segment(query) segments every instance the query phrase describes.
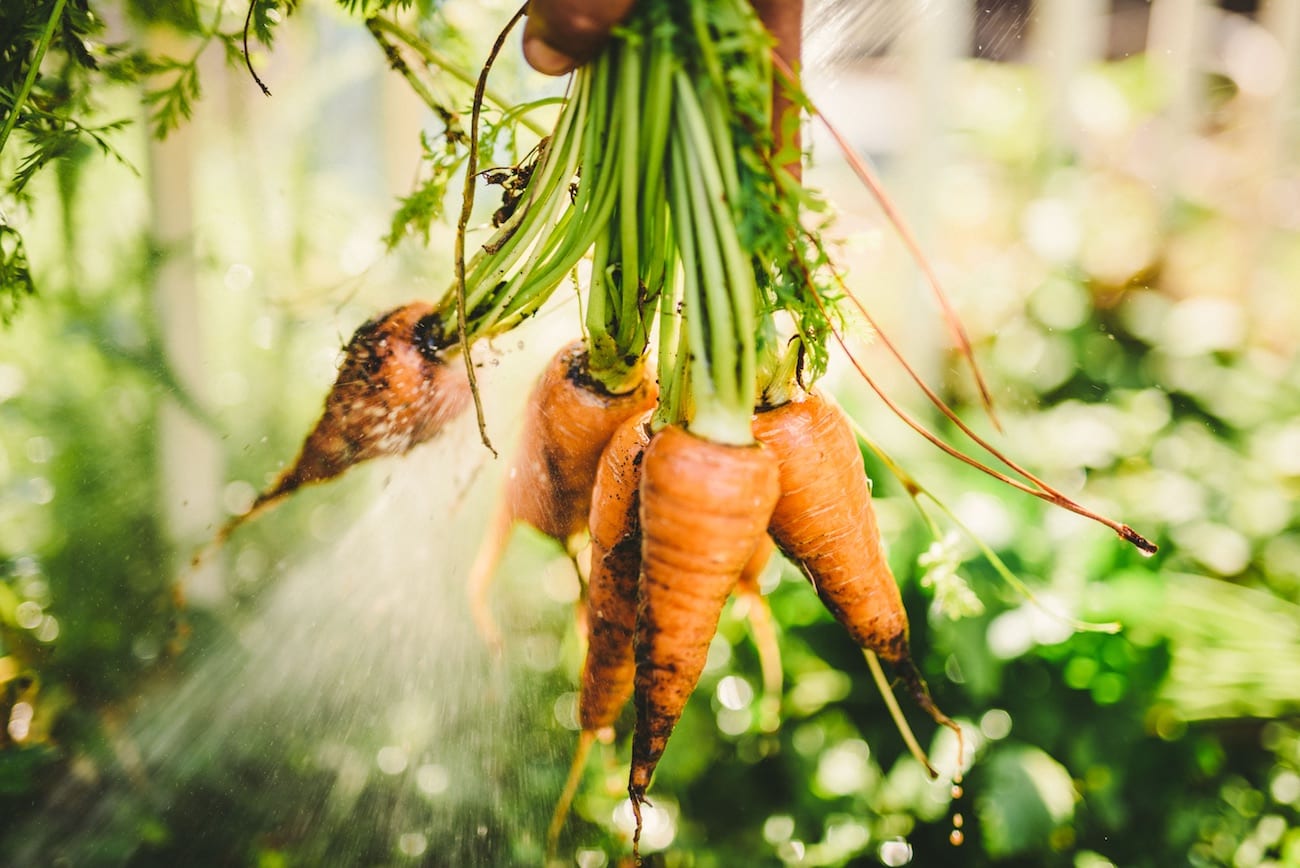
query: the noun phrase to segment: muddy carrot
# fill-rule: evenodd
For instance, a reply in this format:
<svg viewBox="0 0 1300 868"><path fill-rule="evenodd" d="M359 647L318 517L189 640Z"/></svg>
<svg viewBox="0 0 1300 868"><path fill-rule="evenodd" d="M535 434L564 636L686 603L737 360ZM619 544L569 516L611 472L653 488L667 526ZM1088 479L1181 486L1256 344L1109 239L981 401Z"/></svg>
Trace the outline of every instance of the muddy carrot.
<svg viewBox="0 0 1300 868"><path fill-rule="evenodd" d="M938 722L953 729L957 726L936 707L910 653L908 620L895 579L884 556L864 464L851 427L840 410L817 395L811 394L755 415L755 437L772 451L779 463L781 496L772 514L770 532L780 548L805 574L826 606L860 647L873 651L895 668L919 705Z"/></svg>
<svg viewBox="0 0 1300 868"><path fill-rule="evenodd" d="M629 794L638 817L651 777L688 698L697 685L724 603L767 528L768 519L779 495L778 467L772 451L757 445L734 445L708 441L677 425L659 430L645 451L641 487L642 575L634 645L636 662L634 700L636 712Z"/></svg>
<svg viewBox="0 0 1300 868"><path fill-rule="evenodd" d="M377 316L358 328L347 344L336 380L327 396L322 414L304 441L295 462L256 498L248 511L231 519L218 533L214 545L224 541L239 526L307 484L333 479L357 464L381 456L400 455L433 437L468 405L469 389L460 363L448 363L449 345L429 304L412 302Z"/></svg>
<svg viewBox="0 0 1300 868"><path fill-rule="evenodd" d="M592 497L592 489L602 451L621 423L653 406L657 393L654 382L637 376L632 387L621 394L611 394L591 378L583 342L569 343L555 355L529 396L521 438L507 472L504 496L473 568L469 582L472 612L481 633L490 645L499 645L500 634L486 596L511 526L516 522L525 522L564 545L586 528Z"/></svg>
<svg viewBox="0 0 1300 868"><path fill-rule="evenodd" d="M628 420L615 433L601 457L592 493L590 514L591 568L585 607L588 639L579 695L579 720L581 731L569 777L555 811L548 838L552 852L578 784L592 743L598 738L609 738L616 720L633 692L634 674L633 637L636 622L641 553L639 511L642 456L650 439L649 412Z"/></svg>

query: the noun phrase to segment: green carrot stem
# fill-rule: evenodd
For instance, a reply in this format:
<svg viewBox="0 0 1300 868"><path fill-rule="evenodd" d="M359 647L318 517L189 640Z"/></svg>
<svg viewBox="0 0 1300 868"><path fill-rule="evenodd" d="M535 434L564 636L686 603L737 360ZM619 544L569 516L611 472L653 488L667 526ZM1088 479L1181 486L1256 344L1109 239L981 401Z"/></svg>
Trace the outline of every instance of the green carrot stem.
<svg viewBox="0 0 1300 868"><path fill-rule="evenodd" d="M721 159L715 159L717 152L707 146L725 132L725 124L707 122L699 103L684 94L679 98L679 111L694 146L689 152L699 159L695 165L699 170L705 194L702 200L710 207L712 225L716 228L717 249L721 254L727 278L720 289L725 290L733 308L734 327L741 349L738 377L744 386L740 394L747 397L749 410L753 409L756 377L756 300L758 292L751 258L745 254L736 231L736 216L729 204L739 201L742 192L737 184L729 187L723 165L731 166L734 175L734 158L729 153Z"/></svg>
<svg viewBox="0 0 1300 868"><path fill-rule="evenodd" d="M416 52L426 64L440 69L470 87L475 87L477 83L477 75L468 71L448 57L430 46L428 42L406 28L380 16L374 16L366 20L366 25L373 31L378 30L396 38ZM489 87L485 87L484 96L488 101L504 109L512 106L513 102ZM520 123L540 137L546 136L546 130L535 121L521 114Z"/></svg>
<svg viewBox="0 0 1300 868"><path fill-rule="evenodd" d="M681 300L681 289L678 279L682 269L675 267L668 272L659 302L658 376L660 388L659 401L652 417L652 429L657 430L669 424L684 420L685 414L681 405L684 388L685 358L687 354L683 349L681 343L683 325L679 311Z"/></svg>

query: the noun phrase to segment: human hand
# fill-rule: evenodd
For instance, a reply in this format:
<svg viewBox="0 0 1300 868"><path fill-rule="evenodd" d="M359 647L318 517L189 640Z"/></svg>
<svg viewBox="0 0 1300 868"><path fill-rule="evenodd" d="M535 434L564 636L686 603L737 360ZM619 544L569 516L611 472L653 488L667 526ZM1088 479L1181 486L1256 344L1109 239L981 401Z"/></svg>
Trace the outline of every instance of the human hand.
<svg viewBox="0 0 1300 868"><path fill-rule="evenodd" d="M564 75L592 58L607 38L612 27L626 18L635 0L530 0L524 34L523 50L526 60L537 71L551 75ZM803 0L751 0L764 24L777 40L776 52L794 69L800 52Z"/></svg>
<svg viewBox="0 0 1300 868"><path fill-rule="evenodd" d="M537 71L550 75L565 75L589 60L597 53L613 26L621 22L631 10L634 0L529 0L524 34L523 51L526 60Z"/></svg>
<svg viewBox="0 0 1300 868"><path fill-rule="evenodd" d="M551 75L566 74L589 60L599 51L611 29L628 15L636 0L530 0L523 40L523 52L526 60L537 71ZM801 48L803 0L751 0L761 20L775 39L775 52L791 69L798 70ZM786 144L782 120L792 108L784 87L777 85L773 95L773 130L780 146ZM797 177L799 168L797 162L785 167ZM799 140L796 126L793 144L798 148Z"/></svg>

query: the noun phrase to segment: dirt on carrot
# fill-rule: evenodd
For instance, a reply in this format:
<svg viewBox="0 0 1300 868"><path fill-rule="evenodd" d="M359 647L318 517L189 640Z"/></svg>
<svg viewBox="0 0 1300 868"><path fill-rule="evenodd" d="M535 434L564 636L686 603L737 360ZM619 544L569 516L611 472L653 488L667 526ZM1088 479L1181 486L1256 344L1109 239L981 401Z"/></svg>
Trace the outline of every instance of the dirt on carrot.
<svg viewBox="0 0 1300 868"><path fill-rule="evenodd" d="M631 417L653 407L658 394L654 382L643 379L634 388L621 394L609 394L588 375L586 350L580 340L561 348L541 377L528 402L523 434L507 474L506 501L512 520L525 521L547 535L563 542L586 527L592 499L592 488L602 451L620 425Z"/></svg>
<svg viewBox="0 0 1300 868"><path fill-rule="evenodd" d="M642 575L634 645L636 664L634 699L636 710L629 792L639 823L634 843L639 841L640 807L656 766L691 693L697 685L723 606L764 534L780 492L777 462L770 449L757 445L738 446L709 442L676 425L659 430L645 451L641 489Z"/></svg>
<svg viewBox="0 0 1300 868"><path fill-rule="evenodd" d="M814 393L755 415L755 437L773 452L779 464L781 495L772 513L770 531L779 548L805 573L825 605L860 647L872 651L894 666L919 705L941 724L956 727L934 704L913 661L909 644L909 623L896 582L884 554L862 457L849 422L840 410Z"/></svg>
<svg viewBox="0 0 1300 868"><path fill-rule="evenodd" d="M601 456L593 488L589 522L591 541L591 567L585 604L585 618L588 639L580 681L578 709L581 731L564 790L556 805L548 835L548 853L553 853L581 777L591 745L597 738L612 739L614 724L633 693L635 663L633 651L641 560L641 540L639 515L641 468L645 450L651 438L649 411L627 420L614 434Z"/></svg>
<svg viewBox="0 0 1300 868"><path fill-rule="evenodd" d="M337 377L325 401L323 413L305 440L294 463L257 497L249 511L232 519L217 536L219 543L240 525L305 485L335 478L356 464L381 456L400 455L435 436L467 407L470 395L463 366L447 358L447 343L430 305L414 301L377 316L359 327L346 345Z"/></svg>
<svg viewBox="0 0 1300 868"><path fill-rule="evenodd" d="M588 647L582 673L579 700L579 722L584 731L601 731L612 727L632 693L634 678L633 636L635 631L641 558L641 538L639 517L641 470L645 450L650 440L649 413L633 418L620 427L603 453L593 490L590 518L591 544L591 566L586 603L588 634Z"/></svg>
<svg viewBox="0 0 1300 868"><path fill-rule="evenodd" d="M654 406L658 393L653 381L642 379L629 392L610 394L589 377L587 353L583 341L576 341L562 348L552 359L529 396L521 439L506 474L505 492L471 572L469 583L472 609L481 633L491 646L500 644L500 634L486 596L510 529L515 522L525 522L564 545L586 528L592 501L592 492L602 451L620 425Z"/></svg>

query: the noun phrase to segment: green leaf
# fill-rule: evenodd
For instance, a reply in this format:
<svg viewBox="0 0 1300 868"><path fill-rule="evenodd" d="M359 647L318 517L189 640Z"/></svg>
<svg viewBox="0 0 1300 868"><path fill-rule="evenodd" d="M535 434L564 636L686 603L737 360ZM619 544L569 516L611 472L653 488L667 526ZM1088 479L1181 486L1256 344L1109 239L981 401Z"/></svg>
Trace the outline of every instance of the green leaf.
<svg viewBox="0 0 1300 868"><path fill-rule="evenodd" d="M35 294L35 285L31 275L23 239L17 230L5 223L0 222L0 322L9 323L24 298Z"/></svg>
<svg viewBox="0 0 1300 868"><path fill-rule="evenodd" d="M295 12L298 0L254 0L251 11L251 29L257 40L267 46L272 45L274 37L274 28L283 22L284 17Z"/></svg>
<svg viewBox="0 0 1300 868"><path fill-rule="evenodd" d="M983 766L989 783L976 804L986 853L995 858L1003 858L1046 849L1053 830L1073 818L1077 794L1072 780L1066 769L1041 749L1026 745L1010 745L996 752Z"/></svg>
<svg viewBox="0 0 1300 868"><path fill-rule="evenodd" d="M146 92L145 101L150 106L151 121L156 137L161 139L174 130L191 117L194 103L198 100L201 94L196 55L189 63L178 64L178 74L168 86Z"/></svg>

